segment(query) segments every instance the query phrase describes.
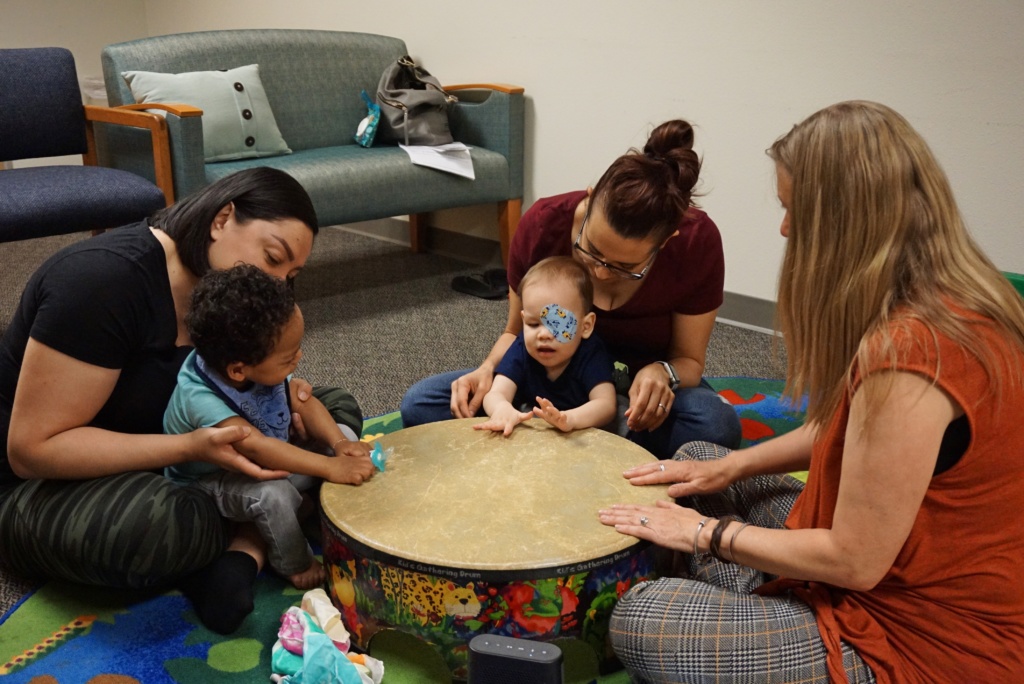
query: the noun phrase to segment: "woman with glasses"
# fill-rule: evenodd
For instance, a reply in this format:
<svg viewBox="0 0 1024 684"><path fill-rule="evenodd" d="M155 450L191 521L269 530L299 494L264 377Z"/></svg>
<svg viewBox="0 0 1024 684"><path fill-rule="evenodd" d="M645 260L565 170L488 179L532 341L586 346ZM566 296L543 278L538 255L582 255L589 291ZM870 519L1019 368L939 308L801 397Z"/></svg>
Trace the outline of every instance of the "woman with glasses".
<svg viewBox="0 0 1024 684"><path fill-rule="evenodd" d="M521 219L510 249L508 275L510 288L508 325L478 369L437 375L419 382L408 391L402 403L402 419L406 427L453 417L477 416L497 365L522 328L521 303L516 293L521 278L532 265L549 256L571 256L587 267L594 285L594 309L597 314L596 334L605 342L619 369L616 387L620 395L617 430L661 458L670 458L683 443L699 439L735 448L741 440L740 425L735 412L702 378L708 343L723 296L724 262L720 234L711 219L692 204L693 190L699 178L700 160L693 149L694 131L688 122L674 119L654 128L643 150L633 150L615 160L593 188L538 200Z"/></svg>

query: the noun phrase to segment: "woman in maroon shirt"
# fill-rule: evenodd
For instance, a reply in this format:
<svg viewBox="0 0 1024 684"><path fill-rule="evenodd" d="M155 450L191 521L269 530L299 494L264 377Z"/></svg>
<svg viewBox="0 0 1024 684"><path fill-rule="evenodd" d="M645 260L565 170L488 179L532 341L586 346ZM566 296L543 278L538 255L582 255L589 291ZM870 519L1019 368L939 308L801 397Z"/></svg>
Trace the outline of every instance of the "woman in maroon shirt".
<svg viewBox="0 0 1024 684"><path fill-rule="evenodd" d="M409 426L446 419L477 416L498 364L522 327L518 283L529 267L548 256L571 255L587 267L594 284L594 307L597 314L597 331L618 363L624 367L616 383L619 396L618 431L662 458L670 458L682 444L696 439L736 447L741 438L738 416L702 379L708 343L723 296L724 264L720 234L710 218L692 205L692 193L699 176L700 161L693 149L693 129L686 121L671 120L655 128L642 151L634 150L616 159L593 189L538 200L521 220L511 246L509 261L509 316L506 328L478 369L457 371L427 378L410 388L402 402L403 425Z"/></svg>

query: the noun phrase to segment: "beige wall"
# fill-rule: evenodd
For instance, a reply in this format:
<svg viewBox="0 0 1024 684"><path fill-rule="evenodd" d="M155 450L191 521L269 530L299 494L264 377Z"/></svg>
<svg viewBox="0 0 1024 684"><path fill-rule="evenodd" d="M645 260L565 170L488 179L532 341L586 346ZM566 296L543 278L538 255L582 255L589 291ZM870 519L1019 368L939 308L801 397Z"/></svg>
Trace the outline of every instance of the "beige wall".
<svg viewBox="0 0 1024 684"><path fill-rule="evenodd" d="M65 47L73 53L80 81L88 77L101 78L100 51L104 45L148 35L145 17L145 0L0 0L0 47L7 48L40 47ZM28 161L17 162L14 166L27 166L49 163L80 163L80 157L60 157L36 162Z"/></svg>
<svg viewBox="0 0 1024 684"><path fill-rule="evenodd" d="M148 35L145 0L1 0L0 5L0 46L5 48L57 46L68 48L74 55L79 76L101 76L100 51L104 45Z"/></svg>
<svg viewBox="0 0 1024 684"><path fill-rule="evenodd" d="M382 33L402 37L414 55L444 82L497 81L522 84L527 92L527 207L535 198L593 184L615 156L644 141L651 127L667 118L685 117L698 126L698 146L704 156L703 204L723 231L727 263L727 291L772 300L782 247L772 168L762 151L793 124L823 105L848 98L876 99L899 109L926 136L944 165L975 235L1001 268L1024 273L1024 219L1016 198L1024 183L1024 40L1024 4L1015 0L946 0L837 2L828 0L648 0L638 3L613 0L522 0L512 3L460 0L429 3L395 0L385 6L351 0L177 0L102 0L83 10L72 0L15 0L13 28L4 1L3 44L16 34L20 45L44 38L58 40L75 50L83 74L98 67L98 50L105 42L180 31L251 27L315 28ZM473 209L441 215L443 225L455 222L471 233L494 236L489 210Z"/></svg>

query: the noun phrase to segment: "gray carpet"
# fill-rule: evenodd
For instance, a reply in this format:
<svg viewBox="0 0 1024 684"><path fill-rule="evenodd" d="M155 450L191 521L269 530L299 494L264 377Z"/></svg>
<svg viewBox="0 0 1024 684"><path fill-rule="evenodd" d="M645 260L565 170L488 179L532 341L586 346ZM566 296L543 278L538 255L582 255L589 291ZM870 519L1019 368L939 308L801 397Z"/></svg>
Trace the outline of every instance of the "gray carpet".
<svg viewBox="0 0 1024 684"><path fill-rule="evenodd" d="M358 399L367 417L396 410L406 388L420 378L443 371L475 366L486 354L507 320L507 302L479 299L453 291L449 286L452 276L480 271L482 267L435 254L413 254L405 247L351 233L339 227L322 229L306 268L297 282L297 293L306 323L303 360L296 374L317 385L343 385ZM717 324L711 340L706 367L706 376L784 377L784 352L780 344L779 360L773 362L771 335L721 323ZM45 258L64 245L86 238L78 235L0 244L0 327L6 327L28 278ZM0 616L32 586L0 571Z"/></svg>

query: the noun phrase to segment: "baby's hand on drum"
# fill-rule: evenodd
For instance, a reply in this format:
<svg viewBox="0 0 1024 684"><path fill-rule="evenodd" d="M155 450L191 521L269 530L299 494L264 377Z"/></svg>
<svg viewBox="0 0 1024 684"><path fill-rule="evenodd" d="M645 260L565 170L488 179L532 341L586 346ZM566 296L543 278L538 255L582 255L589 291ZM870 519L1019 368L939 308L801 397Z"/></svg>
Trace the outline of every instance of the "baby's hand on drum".
<svg viewBox="0 0 1024 684"><path fill-rule="evenodd" d="M326 463L324 479L335 484L344 484L359 485L368 480L373 476L376 471L368 453L357 455L347 455L343 457L325 457Z"/></svg>
<svg viewBox="0 0 1024 684"><path fill-rule="evenodd" d="M533 412L519 412L510 404L506 404L495 411L491 417L485 422L473 425L473 429L478 430L489 430L497 432L502 432L505 437L509 436L517 425L533 417Z"/></svg>
<svg viewBox="0 0 1024 684"><path fill-rule="evenodd" d="M369 458L372 450L370 444L359 441L351 441L347 439L341 439L331 448L334 452L335 456L344 456L357 458L362 457Z"/></svg>
<svg viewBox="0 0 1024 684"><path fill-rule="evenodd" d="M570 423L570 418L567 412L563 412L558 409L546 398L536 397L536 400L539 406L534 408L532 415L544 420L553 426L564 432L569 432L573 429Z"/></svg>

